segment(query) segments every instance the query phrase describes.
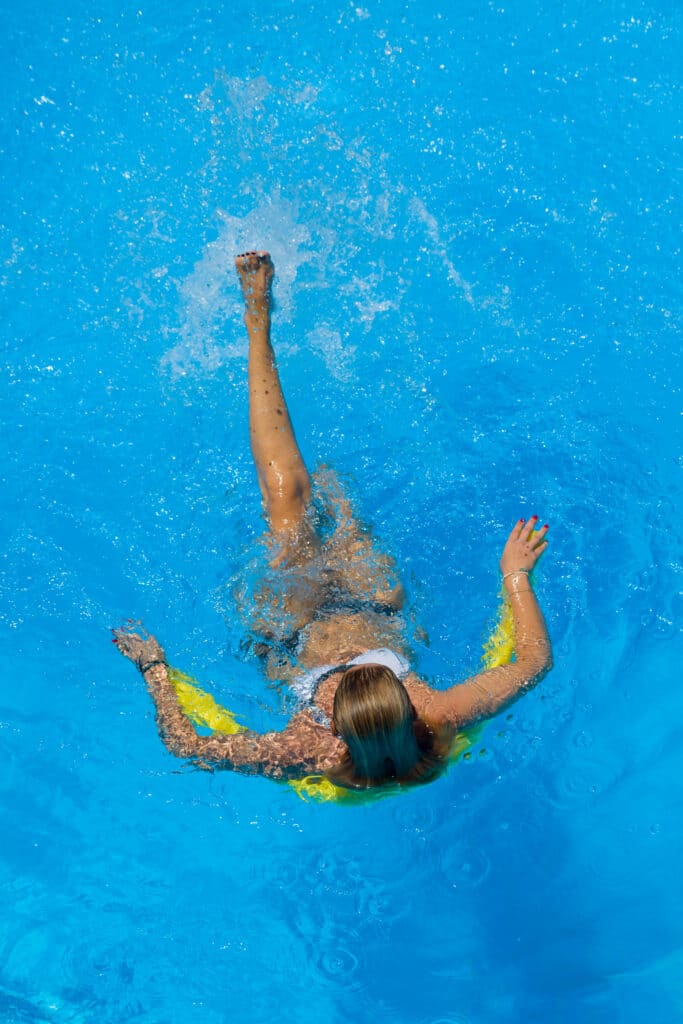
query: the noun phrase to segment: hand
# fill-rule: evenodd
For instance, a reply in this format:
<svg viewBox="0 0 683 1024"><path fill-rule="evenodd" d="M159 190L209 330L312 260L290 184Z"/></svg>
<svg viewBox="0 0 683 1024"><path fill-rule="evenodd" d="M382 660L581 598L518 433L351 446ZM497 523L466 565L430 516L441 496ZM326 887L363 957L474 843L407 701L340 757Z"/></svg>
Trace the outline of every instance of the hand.
<svg viewBox="0 0 683 1024"><path fill-rule="evenodd" d="M140 669L151 662L166 662L164 651L156 639L152 636L146 633L139 623L133 623L132 621L125 626L113 629L113 642L124 656L128 658ZM130 628L135 624L141 632L135 632Z"/></svg>
<svg viewBox="0 0 683 1024"><path fill-rule="evenodd" d="M503 574L523 569L529 571L533 568L535 564L548 545L545 537L549 527L545 524L540 530L536 530L538 516L534 516L526 524L524 519L520 519L513 528L504 547L500 562L500 569Z"/></svg>

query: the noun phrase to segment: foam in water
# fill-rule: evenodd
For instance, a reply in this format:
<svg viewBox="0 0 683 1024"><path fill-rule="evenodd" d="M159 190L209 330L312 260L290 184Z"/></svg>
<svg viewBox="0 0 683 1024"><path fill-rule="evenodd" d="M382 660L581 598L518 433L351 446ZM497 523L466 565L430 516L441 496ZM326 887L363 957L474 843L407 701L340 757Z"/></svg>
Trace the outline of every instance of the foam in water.
<svg viewBox="0 0 683 1024"><path fill-rule="evenodd" d="M234 262L236 253L266 246L272 255L277 271L273 285L273 294L279 320L290 322L294 311L294 285L299 267L315 257L315 253L306 249L312 239L308 227L297 223L297 205L275 194L242 218L221 211L219 215L222 223L217 238L206 245L202 256L191 273L178 287L182 306L178 341L164 356L163 363L173 376L185 375L194 367L203 371L212 371L231 358L244 358L246 343L241 317L243 307ZM226 335L239 338L239 342L225 341Z"/></svg>
<svg viewBox="0 0 683 1024"><path fill-rule="evenodd" d="M340 332L325 326L321 326L308 333L306 339L311 350L319 353L323 358L325 366L331 377L341 382L349 382L354 376L356 345L344 345Z"/></svg>
<svg viewBox="0 0 683 1024"><path fill-rule="evenodd" d="M217 194L222 174L233 173L236 160L243 176L239 190L217 214L220 224L217 238L207 244L192 272L179 286L180 324L170 332L176 339L162 361L174 378L194 371L209 372L245 353L240 300L233 264L235 254L248 249L268 248L277 270L272 289L279 323L292 323L297 311L296 296L316 294L316 329L307 337L313 350L321 354L328 370L337 380L348 380L353 362L353 346L346 341L356 328L365 335L375 328L376 317L401 310L408 290L419 285L425 262L438 261L438 274L468 305L481 309L505 305L504 297L474 296L474 286L459 272L449 239L454 228L439 221L428 208L428 196L417 195L391 172L385 153L364 136L346 134L332 112L319 109L317 86L299 82L293 87L270 83L265 77L238 79L221 70L196 99L197 110L208 118L207 130L212 137L210 156L204 171L209 196ZM296 120L284 117L283 108L299 110ZM226 333L239 342L225 342ZM330 165L323 177L319 168Z"/></svg>

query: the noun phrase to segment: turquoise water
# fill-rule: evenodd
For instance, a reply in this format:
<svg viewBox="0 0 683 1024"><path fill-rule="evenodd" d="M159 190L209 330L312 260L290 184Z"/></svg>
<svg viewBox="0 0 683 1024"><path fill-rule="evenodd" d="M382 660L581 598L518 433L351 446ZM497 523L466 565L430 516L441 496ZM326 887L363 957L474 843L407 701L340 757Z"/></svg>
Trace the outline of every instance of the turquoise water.
<svg viewBox="0 0 683 1024"><path fill-rule="evenodd" d="M680 847L680 441L680 13L674 5L470 4L392 3L144 6L4 5L0 268L4 347L0 654L5 682L0 703L3 835L0 851L0 1021L196 1024L368 1020L410 1024L680 1022L683 1018ZM476 669L486 628L496 608L498 553L513 520L536 511L551 524L552 544L537 581L555 647L555 669L541 687L488 727L470 758L429 788L369 807L310 806L267 780L191 771L163 750L142 681L111 647L107 628L130 616L143 619L175 662L260 729L284 723L284 706L247 655L234 598L263 528L246 427L245 342L231 257L253 245L271 249L277 269L275 343L297 433L307 461L333 464L403 571L413 617L430 635L416 652L418 669L443 687Z"/></svg>

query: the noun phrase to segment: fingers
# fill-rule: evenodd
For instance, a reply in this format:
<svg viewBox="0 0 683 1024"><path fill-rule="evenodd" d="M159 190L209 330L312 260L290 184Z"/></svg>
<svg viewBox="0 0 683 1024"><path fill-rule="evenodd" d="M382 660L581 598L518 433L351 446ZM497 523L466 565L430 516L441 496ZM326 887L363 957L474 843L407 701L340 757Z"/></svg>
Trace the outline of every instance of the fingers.
<svg viewBox="0 0 683 1024"><path fill-rule="evenodd" d="M140 635L133 631L129 631L123 627L119 627L111 630L115 642L118 642L130 639L140 640L144 639Z"/></svg>
<svg viewBox="0 0 683 1024"><path fill-rule="evenodd" d="M118 650L122 653L127 653L130 648L130 643L131 639L137 639L134 634L125 633L121 628L117 629L112 629L112 642L116 645Z"/></svg>
<svg viewBox="0 0 683 1024"><path fill-rule="evenodd" d="M117 637L121 638L126 637L131 637L143 640L149 639L149 635L143 626L141 620L128 619L123 625L111 628L111 632Z"/></svg>
<svg viewBox="0 0 683 1024"><path fill-rule="evenodd" d="M112 637L112 643L116 645L118 651L126 657L134 659L138 650L148 640L148 635L142 626L140 622L130 619L122 626L116 627L111 629Z"/></svg>
<svg viewBox="0 0 683 1024"><path fill-rule="evenodd" d="M517 521L508 538L508 542L520 541L529 546L530 549L536 551L543 544L547 545L545 538L549 528L548 524L544 524L541 528L537 528L538 516L534 515L528 522L523 518Z"/></svg>
<svg viewBox="0 0 683 1024"><path fill-rule="evenodd" d="M534 514L524 526L520 535L522 540L529 543L538 523L538 516Z"/></svg>
<svg viewBox="0 0 683 1024"><path fill-rule="evenodd" d="M524 518L520 518L514 526L509 536L508 540L513 541L519 539L524 528L525 522Z"/></svg>
<svg viewBox="0 0 683 1024"><path fill-rule="evenodd" d="M539 551L541 547L547 547L547 541L545 541L545 537L549 528L547 524L546 524L532 535L531 542L532 550Z"/></svg>
<svg viewBox="0 0 683 1024"><path fill-rule="evenodd" d="M513 535L517 531L518 538L535 546L544 538L549 528L548 524L544 524L541 528L538 528L538 516L534 515L526 524L523 519L518 522L513 529Z"/></svg>

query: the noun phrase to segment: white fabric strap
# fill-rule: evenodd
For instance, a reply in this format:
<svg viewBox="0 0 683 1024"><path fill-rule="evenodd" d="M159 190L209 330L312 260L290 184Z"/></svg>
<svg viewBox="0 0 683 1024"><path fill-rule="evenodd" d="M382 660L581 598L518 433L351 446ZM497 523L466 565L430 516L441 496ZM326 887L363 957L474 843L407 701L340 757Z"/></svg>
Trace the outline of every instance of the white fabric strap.
<svg viewBox="0 0 683 1024"><path fill-rule="evenodd" d="M399 679L403 679L409 672L409 664L406 659L387 648L382 648L369 651L356 657L347 664L354 666L369 664L380 664L392 670Z"/></svg>

